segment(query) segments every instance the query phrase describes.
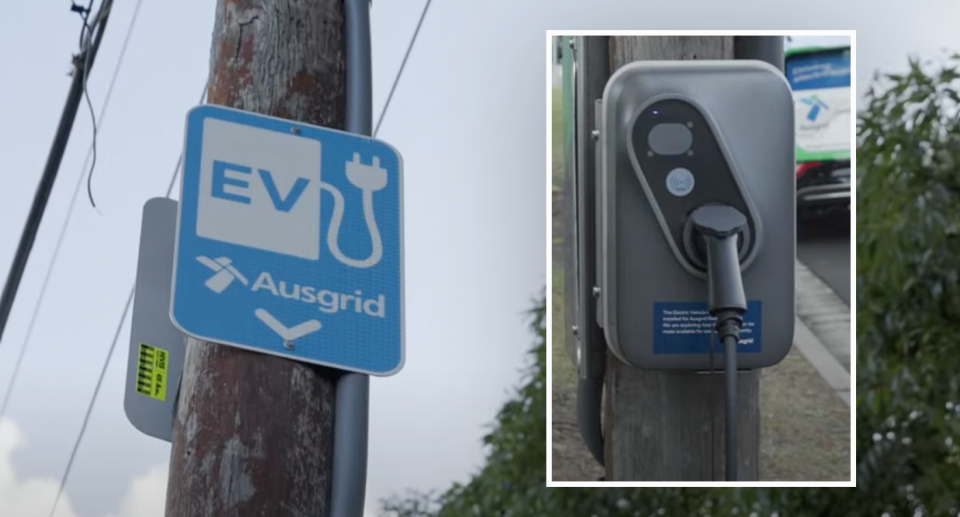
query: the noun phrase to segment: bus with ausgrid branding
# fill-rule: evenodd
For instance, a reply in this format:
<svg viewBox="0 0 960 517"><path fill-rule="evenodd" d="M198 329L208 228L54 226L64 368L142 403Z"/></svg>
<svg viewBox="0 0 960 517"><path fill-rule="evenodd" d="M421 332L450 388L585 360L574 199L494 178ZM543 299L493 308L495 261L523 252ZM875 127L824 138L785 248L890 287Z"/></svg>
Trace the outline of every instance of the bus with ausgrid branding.
<svg viewBox="0 0 960 517"><path fill-rule="evenodd" d="M797 149L797 208L801 219L830 214L839 211L849 214L850 198L850 165L851 149L850 132L852 112L850 101L850 45L840 46L812 46L787 49L785 57L785 72L794 93Z"/></svg>

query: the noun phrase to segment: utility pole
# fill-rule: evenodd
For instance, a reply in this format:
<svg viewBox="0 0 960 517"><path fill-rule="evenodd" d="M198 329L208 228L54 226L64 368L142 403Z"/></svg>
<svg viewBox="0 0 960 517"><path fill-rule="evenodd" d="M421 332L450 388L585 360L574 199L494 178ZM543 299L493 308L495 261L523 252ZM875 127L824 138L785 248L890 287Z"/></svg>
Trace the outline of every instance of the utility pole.
<svg viewBox="0 0 960 517"><path fill-rule="evenodd" d="M105 0L91 23L91 28L83 40L81 52L73 58L72 82L50 152L16 251L0 298L0 343L24 272L34 243L67 146L78 109L83 96L86 83L96 58L112 8L113 0Z"/></svg>
<svg viewBox="0 0 960 517"><path fill-rule="evenodd" d="M639 370L624 364L608 350L605 383L606 402L604 428L605 480L707 481L724 479L724 427L725 405L723 369L712 374L704 373ZM735 59L734 37L692 36L609 37L610 75L627 63L639 60ZM738 463L739 479L745 481L758 480L758 469L760 434L759 405L759 371L743 371L738 376ZM722 346L718 339L716 344L718 356L722 356Z"/></svg>
<svg viewBox="0 0 960 517"><path fill-rule="evenodd" d="M220 516L326 516L330 514L336 384L341 372L189 338L173 433L166 513L169 517ZM305 3L288 0L217 0L212 49L208 103L216 104L337 129L345 127L346 62L343 0L313 0Z"/></svg>

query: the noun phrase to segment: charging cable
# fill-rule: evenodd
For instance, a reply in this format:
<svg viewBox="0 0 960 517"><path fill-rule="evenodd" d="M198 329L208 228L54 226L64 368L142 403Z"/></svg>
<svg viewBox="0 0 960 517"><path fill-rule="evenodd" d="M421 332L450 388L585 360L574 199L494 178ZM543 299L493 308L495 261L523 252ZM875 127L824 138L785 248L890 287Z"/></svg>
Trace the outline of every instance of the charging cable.
<svg viewBox="0 0 960 517"><path fill-rule="evenodd" d="M373 202L373 192L383 189L387 182L386 170L380 166L378 157L374 157L372 165L362 164L359 153L354 153L353 161L346 163L346 176L350 183L362 191L362 200L364 217L372 242L372 252L366 259L358 260L347 257L340 249L338 243L339 230L344 215L345 205L342 193L335 187L325 182L321 182L321 188L331 193L334 197L335 204L327 238L328 245L335 258L342 263L355 268L368 268L377 264L382 259L382 245L381 238L374 215Z"/></svg>
<svg viewBox="0 0 960 517"><path fill-rule="evenodd" d="M726 391L726 480L737 481L737 441L738 437L737 384L737 371L736 348L747 307L741 274L738 252L738 236L747 226L746 216L730 205L705 205L695 210L691 216L694 227L706 240L709 296L709 311L717 320L715 328L724 346Z"/></svg>

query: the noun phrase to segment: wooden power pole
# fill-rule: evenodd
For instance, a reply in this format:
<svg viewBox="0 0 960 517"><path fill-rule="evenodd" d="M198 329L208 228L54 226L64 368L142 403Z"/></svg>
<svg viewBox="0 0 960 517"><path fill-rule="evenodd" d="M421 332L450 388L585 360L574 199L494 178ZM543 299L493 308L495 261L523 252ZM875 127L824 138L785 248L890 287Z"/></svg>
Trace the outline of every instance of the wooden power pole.
<svg viewBox="0 0 960 517"><path fill-rule="evenodd" d="M605 391L606 398L604 454L607 480L706 481L724 479L724 426L725 404L724 378L722 369L713 374L642 371L626 365L608 351ZM610 74L632 61L643 60L734 59L734 37L680 36L609 37ZM748 371L738 375L739 449L738 475L741 481L758 480L759 440L759 371Z"/></svg>
<svg viewBox="0 0 960 517"><path fill-rule="evenodd" d="M333 452L333 418L338 371L189 338L177 413L173 431L166 513L167 517L228 516L325 516L329 515ZM217 0L207 102L342 130L345 116L345 65L343 0Z"/></svg>

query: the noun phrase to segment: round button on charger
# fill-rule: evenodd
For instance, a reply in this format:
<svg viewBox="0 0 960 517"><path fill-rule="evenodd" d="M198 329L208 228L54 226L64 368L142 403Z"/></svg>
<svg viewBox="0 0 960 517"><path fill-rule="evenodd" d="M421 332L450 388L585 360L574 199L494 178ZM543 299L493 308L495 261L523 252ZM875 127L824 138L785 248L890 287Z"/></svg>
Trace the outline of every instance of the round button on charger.
<svg viewBox="0 0 960 517"><path fill-rule="evenodd" d="M686 168L675 168L666 176L666 185L669 192L675 196L680 197L688 195L693 190L695 183L694 175Z"/></svg>

